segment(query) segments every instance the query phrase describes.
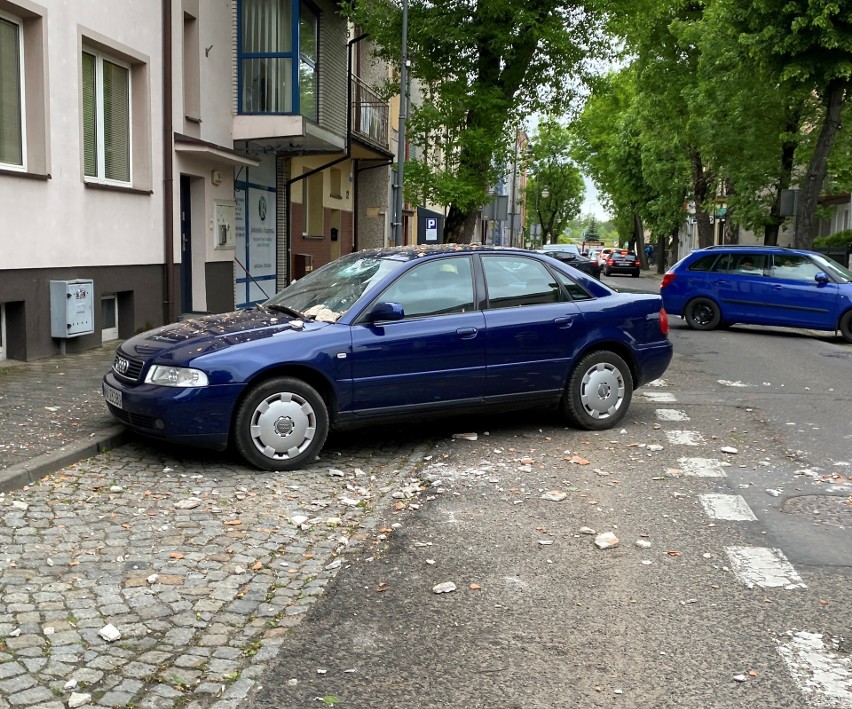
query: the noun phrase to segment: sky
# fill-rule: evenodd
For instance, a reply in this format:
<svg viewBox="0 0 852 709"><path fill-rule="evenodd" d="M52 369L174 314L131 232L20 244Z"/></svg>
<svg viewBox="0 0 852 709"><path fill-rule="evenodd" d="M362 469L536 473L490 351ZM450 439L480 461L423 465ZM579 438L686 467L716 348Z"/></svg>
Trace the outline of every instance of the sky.
<svg viewBox="0 0 852 709"><path fill-rule="evenodd" d="M601 205L598 199L598 191L593 181L584 175L585 189L585 197L581 209L581 215L591 214L600 221L607 221L612 218Z"/></svg>

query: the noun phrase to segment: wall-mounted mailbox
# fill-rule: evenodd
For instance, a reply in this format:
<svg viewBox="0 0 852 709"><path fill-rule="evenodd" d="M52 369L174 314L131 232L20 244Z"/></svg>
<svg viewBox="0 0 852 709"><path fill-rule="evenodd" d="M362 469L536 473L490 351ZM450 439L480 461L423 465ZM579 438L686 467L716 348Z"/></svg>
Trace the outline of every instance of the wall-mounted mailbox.
<svg viewBox="0 0 852 709"><path fill-rule="evenodd" d="M83 279L64 281L50 281L51 323L51 336L55 338L69 338L94 333L93 281Z"/></svg>

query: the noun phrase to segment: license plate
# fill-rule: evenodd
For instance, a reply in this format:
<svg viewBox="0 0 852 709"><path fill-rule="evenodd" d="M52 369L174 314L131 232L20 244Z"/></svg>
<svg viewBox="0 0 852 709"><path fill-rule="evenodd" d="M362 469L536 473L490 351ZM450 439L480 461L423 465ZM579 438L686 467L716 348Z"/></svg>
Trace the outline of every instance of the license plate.
<svg viewBox="0 0 852 709"><path fill-rule="evenodd" d="M103 396L108 403L119 409L123 409L122 398L122 392L104 383L103 386Z"/></svg>

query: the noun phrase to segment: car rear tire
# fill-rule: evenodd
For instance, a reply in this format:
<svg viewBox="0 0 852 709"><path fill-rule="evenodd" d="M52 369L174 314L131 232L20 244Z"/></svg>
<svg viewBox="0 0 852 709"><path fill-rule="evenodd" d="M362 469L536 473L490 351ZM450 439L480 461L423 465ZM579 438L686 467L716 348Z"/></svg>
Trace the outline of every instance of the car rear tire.
<svg viewBox="0 0 852 709"><path fill-rule="evenodd" d="M262 382L249 391L237 408L235 419L234 437L236 448L246 461L262 470L279 471L294 470L314 459L324 444L328 433L329 421L327 406L318 392L311 386L300 380L287 377L278 377Z"/></svg>
<svg viewBox="0 0 852 709"><path fill-rule="evenodd" d="M700 297L702 298L696 298L688 303L685 309L684 316L689 327L696 330L707 331L715 329L720 325L721 319L721 314L718 306L712 299Z"/></svg>
<svg viewBox="0 0 852 709"><path fill-rule="evenodd" d="M839 322L839 330L841 335L846 342L852 343L852 311L847 311L841 318Z"/></svg>
<svg viewBox="0 0 852 709"><path fill-rule="evenodd" d="M569 378L562 399L561 410L568 422L579 428L590 430L603 430L615 426L625 415L632 399L633 387L632 375L628 366L621 357L610 351L598 351L586 355L574 368Z"/></svg>

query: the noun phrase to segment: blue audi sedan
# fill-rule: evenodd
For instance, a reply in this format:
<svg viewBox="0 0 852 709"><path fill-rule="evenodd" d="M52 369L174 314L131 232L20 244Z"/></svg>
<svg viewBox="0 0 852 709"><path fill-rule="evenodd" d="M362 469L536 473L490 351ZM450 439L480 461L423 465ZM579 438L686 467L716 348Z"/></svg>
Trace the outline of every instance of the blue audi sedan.
<svg viewBox="0 0 852 709"><path fill-rule="evenodd" d="M471 245L401 246L357 252L338 259L296 281L265 302L249 309L174 323L132 337L118 347L113 365L103 379L103 394L111 415L137 433L173 442L222 450L231 445L249 464L264 470L294 470L316 459L330 430L392 421L487 411L549 407L577 428L596 430L614 427L626 414L635 389L663 375L672 359L667 317L658 294L618 293L598 281L547 256L525 250Z"/></svg>

